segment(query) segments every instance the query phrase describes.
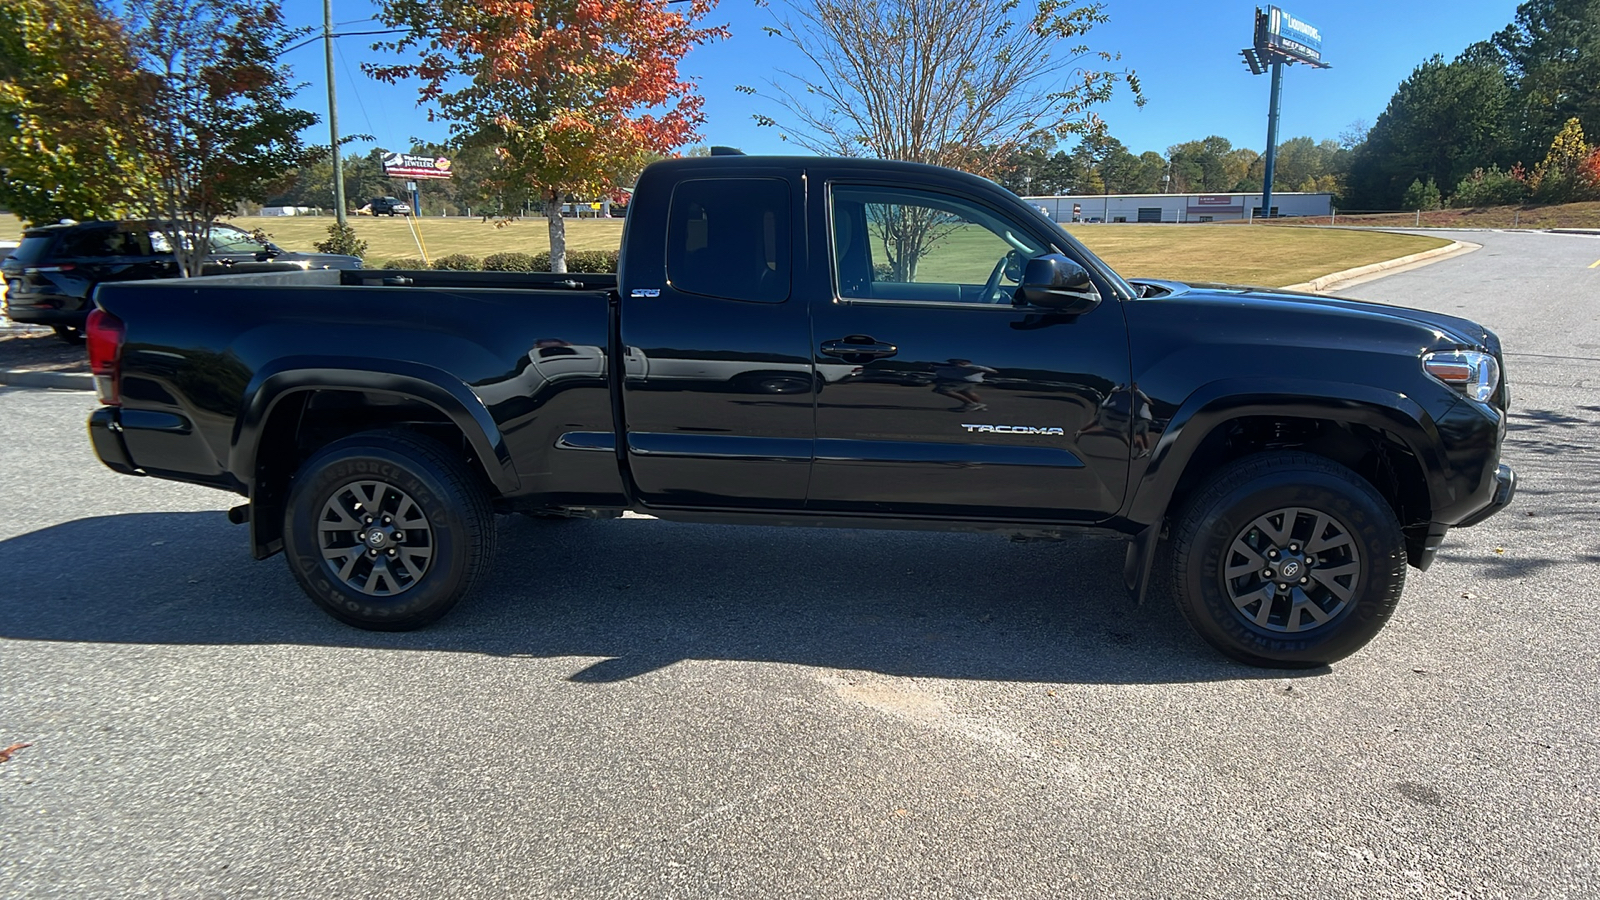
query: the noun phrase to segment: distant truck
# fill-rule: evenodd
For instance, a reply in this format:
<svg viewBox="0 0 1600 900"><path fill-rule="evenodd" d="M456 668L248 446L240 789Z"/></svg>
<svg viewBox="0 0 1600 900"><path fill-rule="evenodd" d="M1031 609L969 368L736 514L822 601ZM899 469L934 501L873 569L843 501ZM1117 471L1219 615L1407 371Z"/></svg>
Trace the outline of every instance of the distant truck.
<svg viewBox="0 0 1600 900"><path fill-rule="evenodd" d="M102 403L88 423L96 452L113 470L214 486L249 498L230 517L249 524L257 558L284 552L297 581L328 614L363 629L408 630L437 620L479 581L494 551L496 512L603 518L629 510L687 522L972 531L1054 538L1098 532L1128 539L1124 578L1136 603L1159 570L1194 630L1220 651L1252 665L1307 667L1338 660L1370 641L1397 607L1408 564L1426 569L1451 529L1475 525L1511 502L1516 478L1499 460L1509 402L1498 337L1476 323L1438 313L1268 290L1125 280L1039 211L989 181L939 168L877 160L724 156L656 162L641 175L625 227L619 276L360 271L104 285L88 342ZM1002 579L1030 597L1062 590L1058 573L971 571L971 579Z"/></svg>

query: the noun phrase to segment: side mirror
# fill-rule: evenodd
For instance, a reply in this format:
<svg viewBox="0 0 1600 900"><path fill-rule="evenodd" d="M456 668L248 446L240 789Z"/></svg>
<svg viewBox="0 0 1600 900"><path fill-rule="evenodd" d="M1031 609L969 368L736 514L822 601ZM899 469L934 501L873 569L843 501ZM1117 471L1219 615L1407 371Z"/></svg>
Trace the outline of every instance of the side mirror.
<svg viewBox="0 0 1600 900"><path fill-rule="evenodd" d="M1049 254L1030 259L1025 267L1022 282L1015 295L1024 303L1064 314L1075 315L1085 313L1095 308L1101 301L1101 296L1084 267L1061 254Z"/></svg>

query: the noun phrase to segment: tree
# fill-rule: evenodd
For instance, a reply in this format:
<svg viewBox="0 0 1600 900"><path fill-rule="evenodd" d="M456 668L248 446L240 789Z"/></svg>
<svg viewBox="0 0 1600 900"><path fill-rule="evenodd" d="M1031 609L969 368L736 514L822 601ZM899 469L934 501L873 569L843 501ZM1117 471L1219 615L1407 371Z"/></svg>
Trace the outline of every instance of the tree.
<svg viewBox="0 0 1600 900"><path fill-rule="evenodd" d="M1224 192L1233 190L1235 185L1246 176L1250 164L1254 159L1254 150L1236 156L1230 140L1213 134L1199 141L1189 141L1168 148L1168 156L1172 161L1173 191L1180 193Z"/></svg>
<svg viewBox="0 0 1600 900"><path fill-rule="evenodd" d="M1544 159L1535 169L1528 182L1537 201L1548 203L1562 203L1587 198L1585 165L1593 149L1587 144L1583 128L1577 118L1571 118L1554 138Z"/></svg>
<svg viewBox="0 0 1600 900"><path fill-rule="evenodd" d="M136 84L128 38L120 23L95 0L6 0L0 7L0 204L33 224L63 219L108 219L121 215L142 182L143 171L129 137L127 110L138 108L133 98Z"/></svg>
<svg viewBox="0 0 1600 900"><path fill-rule="evenodd" d="M1430 178L1425 184L1419 180L1414 180L1403 195L1402 208L1409 210L1432 210L1441 208L1442 204L1441 195L1436 183Z"/></svg>
<svg viewBox="0 0 1600 900"><path fill-rule="evenodd" d="M773 98L792 118L781 136L817 153L905 160L962 168L985 176L997 174L1011 154L1043 136L1058 140L1073 135L1104 135L1104 123L1092 110L1125 84L1138 105L1145 103L1137 75L1129 69L1098 68L1121 58L1109 52L1092 53L1081 41L1093 27L1108 21L1103 2L1068 3L1055 0L989 2L985 0L797 0L766 32L794 46L809 64L805 73L783 72L784 80L772 82ZM758 125L780 127L775 118L757 114Z"/></svg>
<svg viewBox="0 0 1600 900"><path fill-rule="evenodd" d="M279 58L305 30L287 28L278 3L243 0L131 0L127 7L127 25L135 57L143 70L134 141L153 183L133 204L140 213L157 221L172 246L181 276L198 275L209 249L210 228L241 201L260 199L293 168L309 163L319 152L302 145L298 133L318 121L317 115L286 106L297 89Z"/></svg>
<svg viewBox="0 0 1600 900"><path fill-rule="evenodd" d="M1437 55L1416 68L1400 86L1351 160L1350 185L1354 204L1367 209L1391 208L1401 200L1405 185L1416 179L1454 185L1484 163L1499 159L1504 150L1504 118L1511 91L1507 77L1491 47L1476 45L1450 64Z"/></svg>
<svg viewBox="0 0 1600 900"><path fill-rule="evenodd" d="M1567 120L1577 118L1590 132L1600 132L1600 0L1530 0L1518 6L1513 23L1493 37L1493 46L1502 56L1515 87L1512 119L1515 157L1528 162L1538 158Z"/></svg>
<svg viewBox="0 0 1600 900"><path fill-rule="evenodd" d="M656 0L382 0L379 16L386 26L406 30L401 39L376 45L392 52L420 50L420 63L363 66L370 75L389 82L415 77L421 81L420 102L435 103L456 141L491 139L502 164L491 174L490 187L504 196L531 189L545 204L549 226L552 272L566 272L565 225L559 209L570 194L597 195L613 190L646 153L665 153L695 140L704 116L695 84L679 76L678 65L691 48L727 34L725 27L697 27L715 0L692 0L682 12Z"/></svg>

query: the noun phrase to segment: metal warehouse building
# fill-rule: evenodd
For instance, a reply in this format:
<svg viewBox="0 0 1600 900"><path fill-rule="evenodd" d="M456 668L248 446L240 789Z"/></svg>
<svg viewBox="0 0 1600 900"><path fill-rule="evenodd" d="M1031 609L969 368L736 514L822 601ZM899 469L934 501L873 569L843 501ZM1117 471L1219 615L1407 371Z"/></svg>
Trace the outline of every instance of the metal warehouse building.
<svg viewBox="0 0 1600 900"><path fill-rule="evenodd" d="M1140 194L1025 197L1026 202L1039 208L1058 222L1169 223L1227 221L1263 217L1261 192L1249 194ZM1333 211L1331 193L1274 193L1271 216L1330 216Z"/></svg>

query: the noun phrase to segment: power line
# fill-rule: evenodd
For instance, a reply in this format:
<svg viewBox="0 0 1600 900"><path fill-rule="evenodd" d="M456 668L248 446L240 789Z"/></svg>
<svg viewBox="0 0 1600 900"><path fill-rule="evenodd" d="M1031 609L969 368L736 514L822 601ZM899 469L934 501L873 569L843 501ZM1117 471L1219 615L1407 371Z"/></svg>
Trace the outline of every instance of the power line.
<svg viewBox="0 0 1600 900"><path fill-rule="evenodd" d="M342 52L335 43L335 51L351 85L352 91L363 114L364 119L368 125L368 133L375 135L376 131L364 106L358 84L354 78L347 61Z"/></svg>
<svg viewBox="0 0 1600 900"><path fill-rule="evenodd" d="M331 33L327 35L319 34L313 37L309 38L282 51L285 54L301 48L317 41L321 41L326 37L364 36L389 34L409 32L411 29L388 29L384 30L342 32Z"/></svg>

